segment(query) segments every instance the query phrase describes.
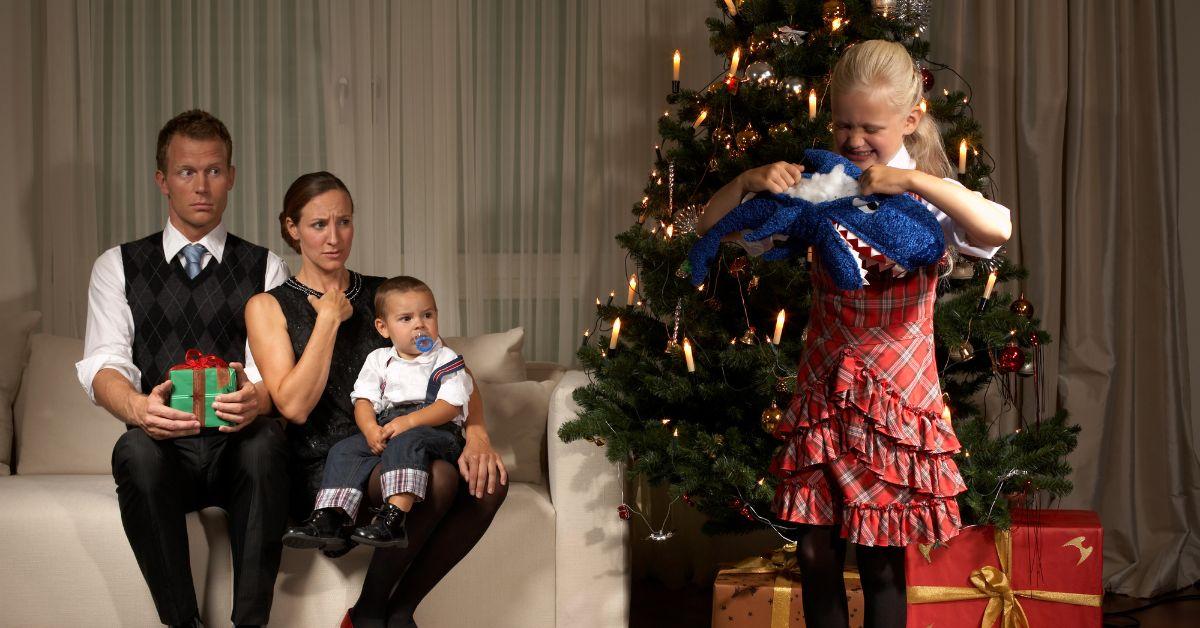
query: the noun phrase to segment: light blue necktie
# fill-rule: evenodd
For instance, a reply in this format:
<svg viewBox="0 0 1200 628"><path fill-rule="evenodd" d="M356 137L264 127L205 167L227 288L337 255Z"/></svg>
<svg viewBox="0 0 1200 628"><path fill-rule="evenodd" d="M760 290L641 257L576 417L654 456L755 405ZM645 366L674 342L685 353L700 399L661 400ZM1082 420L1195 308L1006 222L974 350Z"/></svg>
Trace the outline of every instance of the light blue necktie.
<svg viewBox="0 0 1200 628"><path fill-rule="evenodd" d="M185 246L182 251L186 261L185 269L190 279L194 279L202 270L201 262L207 250L202 244L195 243Z"/></svg>

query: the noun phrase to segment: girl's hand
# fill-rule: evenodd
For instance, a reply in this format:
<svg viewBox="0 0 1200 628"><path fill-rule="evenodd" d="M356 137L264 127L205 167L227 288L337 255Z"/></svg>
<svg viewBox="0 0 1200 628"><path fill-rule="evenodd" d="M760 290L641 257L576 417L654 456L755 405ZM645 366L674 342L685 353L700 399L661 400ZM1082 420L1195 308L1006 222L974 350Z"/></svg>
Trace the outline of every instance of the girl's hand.
<svg viewBox="0 0 1200 628"><path fill-rule="evenodd" d="M353 313L353 306L341 291L331 290L318 299L310 294L307 299L316 312L318 319L331 317L339 323L348 319Z"/></svg>
<svg viewBox="0 0 1200 628"><path fill-rule="evenodd" d="M803 166L781 161L745 171L740 176L742 182L743 194L766 191L778 194L791 187L801 180L801 174L804 170Z"/></svg>
<svg viewBox="0 0 1200 628"><path fill-rule="evenodd" d="M891 195L907 193L912 190L912 176L915 171L896 168L877 164L868 168L859 179L860 193L864 195L878 194Z"/></svg>

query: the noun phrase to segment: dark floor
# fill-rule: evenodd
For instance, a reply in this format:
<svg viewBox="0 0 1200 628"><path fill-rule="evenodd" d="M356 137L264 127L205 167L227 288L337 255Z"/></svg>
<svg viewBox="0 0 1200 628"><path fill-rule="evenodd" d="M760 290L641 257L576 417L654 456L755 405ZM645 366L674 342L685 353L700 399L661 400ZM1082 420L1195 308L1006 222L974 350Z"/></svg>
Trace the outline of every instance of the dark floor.
<svg viewBox="0 0 1200 628"><path fill-rule="evenodd" d="M678 589L670 589L655 580L633 582L630 628L700 627L709 625L711 608L711 590L697 586L688 586ZM1160 601L1156 606L1125 616L1105 615L1105 627L1176 628L1200 627L1200 587L1194 586L1151 600L1146 600L1111 594L1105 596L1104 613L1118 612ZM1198 598L1184 601L1163 602L1181 596L1195 596Z"/></svg>

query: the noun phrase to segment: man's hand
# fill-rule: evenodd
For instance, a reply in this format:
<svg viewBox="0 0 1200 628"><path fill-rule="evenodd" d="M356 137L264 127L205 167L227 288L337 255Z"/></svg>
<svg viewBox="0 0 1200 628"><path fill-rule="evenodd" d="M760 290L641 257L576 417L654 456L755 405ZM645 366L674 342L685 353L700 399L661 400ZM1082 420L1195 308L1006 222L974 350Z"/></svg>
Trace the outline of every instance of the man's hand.
<svg viewBox="0 0 1200 628"><path fill-rule="evenodd" d="M171 408L168 404L173 384L168 380L156 386L147 396L138 395L132 400L135 425L144 431L154 440L161 440L197 434L200 430L200 423L195 415Z"/></svg>
<svg viewBox="0 0 1200 628"><path fill-rule="evenodd" d="M214 398L213 409L219 418L232 422L232 426L219 426L219 431L229 433L239 431L251 423L258 415L260 411L258 394L256 386L248 381L242 363L234 362L228 365L235 370L238 389L234 392L219 395Z"/></svg>
<svg viewBox="0 0 1200 628"><path fill-rule="evenodd" d="M377 425L373 425L363 432L368 446L373 455L377 456L381 455L385 448L388 440L383 427Z"/></svg>

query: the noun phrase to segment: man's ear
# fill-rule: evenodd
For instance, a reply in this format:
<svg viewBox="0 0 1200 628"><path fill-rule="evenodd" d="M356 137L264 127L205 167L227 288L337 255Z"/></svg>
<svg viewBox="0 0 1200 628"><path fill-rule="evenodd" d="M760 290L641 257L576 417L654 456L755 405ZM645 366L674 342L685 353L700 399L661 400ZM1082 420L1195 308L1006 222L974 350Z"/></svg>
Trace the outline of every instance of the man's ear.
<svg viewBox="0 0 1200 628"><path fill-rule="evenodd" d="M157 186L165 197L169 197L169 191L167 186L166 175L160 170L155 170L155 181Z"/></svg>

